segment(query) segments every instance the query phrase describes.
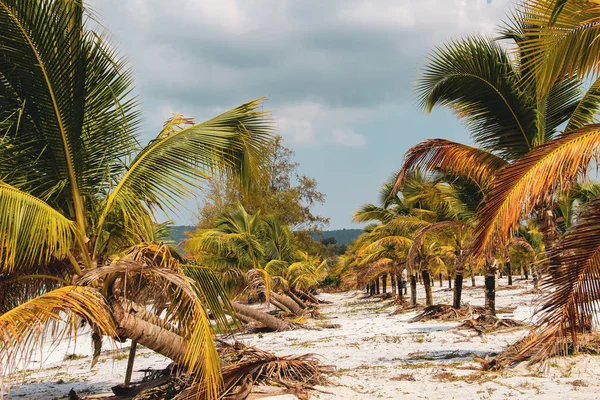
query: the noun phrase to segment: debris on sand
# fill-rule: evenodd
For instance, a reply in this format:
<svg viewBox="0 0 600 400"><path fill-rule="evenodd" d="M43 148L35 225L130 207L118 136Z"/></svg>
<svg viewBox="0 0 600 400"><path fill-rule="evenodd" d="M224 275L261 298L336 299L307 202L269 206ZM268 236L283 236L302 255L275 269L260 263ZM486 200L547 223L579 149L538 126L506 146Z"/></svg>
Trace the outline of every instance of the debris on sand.
<svg viewBox="0 0 600 400"><path fill-rule="evenodd" d="M500 319L496 317L488 315L481 315L475 319L469 319L465 321L455 329L472 329L481 334L516 329L520 329L529 325L525 322L512 319L506 319L504 318Z"/></svg>

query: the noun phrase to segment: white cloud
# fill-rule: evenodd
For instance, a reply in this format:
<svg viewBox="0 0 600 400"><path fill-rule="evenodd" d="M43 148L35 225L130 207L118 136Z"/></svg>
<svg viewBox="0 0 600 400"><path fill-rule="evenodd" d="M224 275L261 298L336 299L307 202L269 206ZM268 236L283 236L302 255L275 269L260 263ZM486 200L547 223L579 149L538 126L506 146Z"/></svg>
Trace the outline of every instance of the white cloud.
<svg viewBox="0 0 600 400"><path fill-rule="evenodd" d="M409 3L404 3L397 1L362 1L354 4L350 4L347 9L343 9L340 13L340 20L345 23L364 26L365 27L382 29L380 28L410 28L415 26L416 20Z"/></svg>
<svg viewBox="0 0 600 400"><path fill-rule="evenodd" d="M333 142L340 145L350 147L366 147L367 143L366 137L362 135L357 133L353 130L349 128L343 128L341 129L336 129L332 131Z"/></svg>

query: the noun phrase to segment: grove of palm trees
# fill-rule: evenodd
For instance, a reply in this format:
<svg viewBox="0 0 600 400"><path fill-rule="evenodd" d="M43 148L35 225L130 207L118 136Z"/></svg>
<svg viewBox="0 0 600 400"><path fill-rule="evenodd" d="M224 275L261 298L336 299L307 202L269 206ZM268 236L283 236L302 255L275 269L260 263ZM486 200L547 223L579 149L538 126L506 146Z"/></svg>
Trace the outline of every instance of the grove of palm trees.
<svg viewBox="0 0 600 400"><path fill-rule="evenodd" d="M356 46L362 28L374 34L389 27L364 22L374 15L398 16L388 2L362 2L358 19L348 19L350 3L338 5L340 18L329 18L324 5L305 27L297 4L260 5L260 13L296 10L294 24L277 23L274 28L311 33L287 44L300 54L308 44L320 50L298 63L262 56L281 38L274 34L254 48L247 40L263 28L236 14L224 31L243 45L231 65L249 62L252 72L274 60L282 71L299 63L306 71L320 65L312 83L289 83L289 89L310 94L299 107L270 107L278 98L266 78L262 93L245 89L241 72L204 62L192 65L181 100L166 93L164 104L144 103L141 94L182 90L177 72L162 77L167 85L143 74L156 66L137 62L135 68L119 48L102 12L108 3L73 0L0 0L0 392L2 398L33 399L397 399L596 398L600 382L600 183L598 179L600 87L600 0L526 0L509 3L504 19L495 20L494 33L466 32L419 51L418 76L411 76L411 110L434 120L450 113L460 128L462 142L442 129L423 132L427 137L403 133L403 121L394 117L394 129L403 146L392 159L346 125L307 148L309 141L319 139L317 120L329 129L346 109L345 123L377 130L358 109L373 94L353 93L362 100L339 109L317 105L323 90L336 87L337 75L359 80L351 61L333 73L322 50L332 44L345 53L344 35L350 32ZM220 19L246 6L199 0L180 5L181 27L162 25L172 10L152 21L153 37L184 38L187 17ZM202 95L191 88L199 81L209 93L214 82L228 82L237 89L212 97L200 109L201 121L175 112L157 127L156 113L175 104L188 111ZM191 53L211 54L224 63L228 45L217 38L214 46L187 43L188 52L174 52L155 63L176 70ZM348 206L344 224L362 229L351 242L337 241L327 226ZM376 182L379 188L363 192L367 201L330 192L367 183ZM218 24L195 23L192 39L220 29ZM138 4L130 23L149 16L156 4ZM335 160L343 169L331 168L317 154L327 145L325 159ZM367 69L379 63L362 55L360 65ZM478 10L495 6L493 1L477 1ZM185 239L176 238L177 225L185 225ZM346 171L358 164L361 172L356 178ZM378 165L394 165L380 177ZM314 40L324 31L332 40ZM337 146L352 156L339 158ZM378 163L364 161L374 152ZM235 104L224 99L234 92Z"/></svg>

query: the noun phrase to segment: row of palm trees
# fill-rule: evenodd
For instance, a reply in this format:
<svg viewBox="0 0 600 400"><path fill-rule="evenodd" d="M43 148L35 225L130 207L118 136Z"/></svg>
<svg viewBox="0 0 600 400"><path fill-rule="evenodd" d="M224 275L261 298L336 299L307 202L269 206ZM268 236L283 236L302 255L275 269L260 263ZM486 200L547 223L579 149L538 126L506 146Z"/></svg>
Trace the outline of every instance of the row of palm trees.
<svg viewBox="0 0 600 400"><path fill-rule="evenodd" d="M328 263L319 256L310 254L299 248L290 227L283 224L275 217L258 213L254 215L248 214L242 205L238 204L234 209L225 211L216 218L213 228L196 230L185 243L186 253L193 257L196 263L210 269L225 287L230 298L238 298L244 295L248 298L269 302L283 311L299 317L306 313L307 306L306 302L317 302L312 293L328 273ZM248 307L236 301L233 306L240 319L258 321L275 330L286 330L289 326L284 322L276 319L256 309Z"/></svg>
<svg viewBox="0 0 600 400"><path fill-rule="evenodd" d="M395 192L410 200L404 193L415 174L443 175L450 186L456 181L476 189L467 191L476 206L467 218L446 218L448 225L464 226L466 246L454 246L456 278L462 274L462 264L472 260L483 264L486 275L486 304L493 300L490 292L494 285L495 260L509 257L516 261L524 250L535 254L536 265L549 271L543 282L544 287L551 289L544 299L539 323L528 338L509 350L515 360L529 357L538 358L576 347L580 335L590 328L590 319L598 310L600 291L597 278L600 271L599 210L598 185L584 181L590 168L597 160L600 143L600 125L595 123L600 99L600 81L598 77L600 4L596 1L558 0L529 0L519 5L497 39L472 36L448 42L432 52L417 86L421 107L429 113L436 105L450 109L464 122L474 144L470 146L445 139L431 139L418 144L408 151L394 185ZM405 257L407 267L421 261L413 243ZM384 220L361 240L388 228L394 219ZM359 246L353 255L360 257L373 248ZM426 227L409 234L414 243Z"/></svg>

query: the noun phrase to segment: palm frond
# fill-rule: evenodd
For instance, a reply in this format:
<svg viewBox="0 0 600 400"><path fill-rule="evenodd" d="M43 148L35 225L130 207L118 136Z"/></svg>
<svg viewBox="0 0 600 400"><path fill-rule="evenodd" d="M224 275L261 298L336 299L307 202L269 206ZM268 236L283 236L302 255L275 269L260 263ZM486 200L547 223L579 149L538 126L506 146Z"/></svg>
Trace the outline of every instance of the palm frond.
<svg viewBox="0 0 600 400"><path fill-rule="evenodd" d="M133 159L127 171L107 198L96 229L101 229L103 222L117 203L121 202L126 204L135 203L140 199L149 206L159 207L172 211L199 186L199 180L214 176L220 172L229 171L248 184L251 177L259 179L265 149L271 137L272 128L266 112L258 111L262 98L244 104L202 123L190 125L190 120L175 115L176 124L168 122L165 129Z"/></svg>
<svg viewBox="0 0 600 400"><path fill-rule="evenodd" d="M418 253L420 247L423 243L423 241L427 234L431 232L440 231L451 229L469 230L471 227L463 222L457 221L442 221L425 226L419 229L414 235L411 247L409 249L407 256L407 268L411 271L415 271L415 263Z"/></svg>
<svg viewBox="0 0 600 400"><path fill-rule="evenodd" d="M474 182L481 189L486 189L490 184L496 171L508 164L503 159L491 153L481 149L465 145L444 139L429 139L409 149L405 156L402 168L396 178L394 190L400 191L408 174L417 169L432 172L440 171L447 174L461 177Z"/></svg>
<svg viewBox="0 0 600 400"><path fill-rule="evenodd" d="M530 53L530 57L525 61L525 67L532 72L525 78L530 82L535 80L539 93L547 93L554 83L560 80L565 76L575 76L585 77L598 72L598 64L600 51L600 43L597 39L600 34L600 28L598 24L600 15L600 7L596 2L541 0L534 0L523 3L516 13L516 17L522 21L526 27L525 34L528 38L522 45Z"/></svg>
<svg viewBox="0 0 600 400"><path fill-rule="evenodd" d="M352 221L359 223L373 221L378 221L382 223L387 223L394 217L393 213L386 209L372 204L364 204L356 211L354 213L352 217Z"/></svg>
<svg viewBox="0 0 600 400"><path fill-rule="evenodd" d="M73 249L80 232L74 222L68 219L59 212L41 200L4 183L0 182L0 207L3 211L0 215L0 272L10 272L19 266L23 268L38 264L47 264L52 258L60 259L66 257L71 249Z"/></svg>
<svg viewBox="0 0 600 400"><path fill-rule="evenodd" d="M535 121L535 106L528 95L519 89L518 84L520 76L509 56L499 43L493 40L478 36L472 36L464 39L452 41L433 51L418 83L417 92L422 106L428 113L435 106L447 106L465 121L475 142L485 150L494 151L503 158L510 160L520 157L533 146L533 139L536 132Z"/></svg>
<svg viewBox="0 0 600 400"><path fill-rule="evenodd" d="M23 367L20 363L22 358L28 360L32 353L40 343L40 339L50 328L49 322L57 322L60 329L53 334L67 331L74 335L72 330L77 322L76 318L81 318L91 324L94 330L111 337L117 337L116 327L109 308L100 292L94 288L79 286L65 286L42 295L18 306L0 316L0 364L5 375L15 368Z"/></svg>
<svg viewBox="0 0 600 400"><path fill-rule="evenodd" d="M578 176L586 173L591 161L597 157L600 146L600 124L587 126L571 133L567 133L543 146L537 148L519 160L505 168L497 174L493 187L487 196L485 207L479 212L473 250L476 255L482 252L492 254L495 245L505 243L516 228L522 215L528 215L537 207L550 204L558 189L567 189L574 184Z"/></svg>
<svg viewBox="0 0 600 400"><path fill-rule="evenodd" d="M492 366L500 366L526 360L537 362L556 355L565 355L577 350L583 341L582 337L592 328L592 320L600 309L600 200L595 200L590 205L590 209L553 249L549 257L551 261L551 273L541 282L541 286L547 293L541 300L542 307L537 311L538 321L532 332L525 338L511 346L494 361Z"/></svg>

